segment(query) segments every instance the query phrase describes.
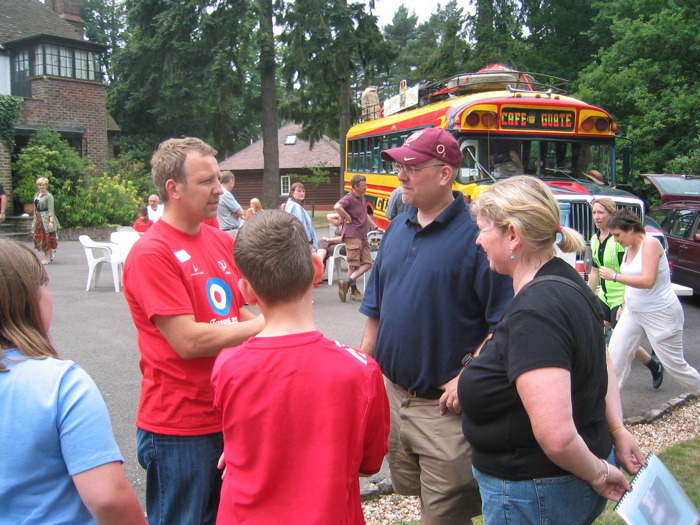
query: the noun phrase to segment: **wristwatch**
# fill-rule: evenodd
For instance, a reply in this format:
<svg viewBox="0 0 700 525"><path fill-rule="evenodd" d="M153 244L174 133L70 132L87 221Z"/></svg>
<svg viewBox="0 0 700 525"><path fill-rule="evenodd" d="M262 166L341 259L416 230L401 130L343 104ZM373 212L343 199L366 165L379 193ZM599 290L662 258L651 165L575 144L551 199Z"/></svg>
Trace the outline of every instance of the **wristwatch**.
<svg viewBox="0 0 700 525"><path fill-rule="evenodd" d="M614 282L618 282L616 281L617 277L618 274L615 271L612 275L611 280Z"/></svg>
<svg viewBox="0 0 700 525"><path fill-rule="evenodd" d="M467 365L473 361L474 357L472 353L467 353L462 360L462 365L466 367Z"/></svg>

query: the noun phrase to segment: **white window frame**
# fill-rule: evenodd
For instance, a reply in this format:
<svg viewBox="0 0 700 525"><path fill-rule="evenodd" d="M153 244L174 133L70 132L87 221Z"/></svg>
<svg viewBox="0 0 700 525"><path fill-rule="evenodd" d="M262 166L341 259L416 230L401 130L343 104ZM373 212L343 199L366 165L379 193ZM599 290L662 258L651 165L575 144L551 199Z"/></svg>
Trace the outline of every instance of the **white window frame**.
<svg viewBox="0 0 700 525"><path fill-rule="evenodd" d="M280 195L284 197L288 197L290 193L291 179L289 175L280 175Z"/></svg>

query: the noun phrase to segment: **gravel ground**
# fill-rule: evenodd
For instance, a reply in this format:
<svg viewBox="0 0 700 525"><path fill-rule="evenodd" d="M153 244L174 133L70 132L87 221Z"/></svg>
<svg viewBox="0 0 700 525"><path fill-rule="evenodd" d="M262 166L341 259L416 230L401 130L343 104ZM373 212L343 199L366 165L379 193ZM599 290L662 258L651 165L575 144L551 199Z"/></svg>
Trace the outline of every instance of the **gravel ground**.
<svg viewBox="0 0 700 525"><path fill-rule="evenodd" d="M674 445L700 435L700 400L696 399L680 407L668 410L663 416L650 423L634 425L629 427L644 453L652 452L658 452L669 446ZM410 521L420 519L419 503L417 497L406 497L393 494L384 496L363 503L364 514L367 525L391 525L400 520Z"/></svg>

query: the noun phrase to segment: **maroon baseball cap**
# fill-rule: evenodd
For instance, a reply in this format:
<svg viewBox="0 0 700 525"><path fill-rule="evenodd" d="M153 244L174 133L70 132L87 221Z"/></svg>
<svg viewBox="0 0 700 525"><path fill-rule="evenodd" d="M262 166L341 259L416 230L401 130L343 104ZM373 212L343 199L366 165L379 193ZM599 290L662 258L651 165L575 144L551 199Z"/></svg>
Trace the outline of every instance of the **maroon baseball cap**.
<svg viewBox="0 0 700 525"><path fill-rule="evenodd" d="M463 155L456 140L453 135L441 128L425 128L417 131L408 137L401 147L386 150L382 151L380 155L383 160L410 166L419 164L434 158L453 166L459 167L463 159Z"/></svg>

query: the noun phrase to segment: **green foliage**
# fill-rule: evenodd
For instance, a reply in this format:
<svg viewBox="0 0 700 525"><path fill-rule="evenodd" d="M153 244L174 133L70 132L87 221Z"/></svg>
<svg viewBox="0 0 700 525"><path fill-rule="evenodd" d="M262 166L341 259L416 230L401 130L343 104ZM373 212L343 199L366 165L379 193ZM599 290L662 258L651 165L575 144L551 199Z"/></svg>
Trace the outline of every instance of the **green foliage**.
<svg viewBox="0 0 700 525"><path fill-rule="evenodd" d="M138 207L137 190L132 182L124 179L119 175L111 176L106 174L100 177L94 177L86 181L82 181L78 187L75 195L57 199L57 215L60 208L66 218L61 221L63 227L73 227L80 226L84 227L114 225L131 225L136 216Z"/></svg>
<svg viewBox="0 0 700 525"><path fill-rule="evenodd" d="M127 157L110 162L107 173L100 177L92 177L92 170L88 161L79 157L77 152L62 140L59 133L44 128L39 130L30 140L28 146L21 151L14 165L14 181L15 192L23 203L31 202L37 190L35 182L38 177L46 177L49 181L49 190L54 197L56 213L63 227L84 226L103 226L109 224L132 224L138 206L137 187L131 179L139 181L144 172L144 164Z"/></svg>
<svg viewBox="0 0 700 525"><path fill-rule="evenodd" d="M55 198L65 195L72 195L78 181L87 177L91 168L89 162L81 158L75 150L68 143L61 139L60 134L47 128L40 128L30 139L27 147L21 151L13 167L13 185L16 194L22 203L31 203L37 190L35 183L37 178L46 177L49 181L49 190ZM60 220L64 217L57 211Z"/></svg>
<svg viewBox="0 0 700 525"><path fill-rule="evenodd" d="M676 478L696 508L700 508L700 457L697 452L700 442L700 438L696 437L668 448L658 453L664 463ZM625 522L614 512L615 503L608 502L605 510L594 523L598 525L620 525Z"/></svg>
<svg viewBox="0 0 700 525"><path fill-rule="evenodd" d="M112 56L119 53L121 47L124 43L124 35L126 28L125 6L123 0L80 0L80 15L84 22L86 40L108 46L105 52L101 54L100 61L107 78L112 83L115 79L112 69Z"/></svg>
<svg viewBox="0 0 700 525"><path fill-rule="evenodd" d="M129 152L125 152L117 157L108 161L107 163L105 175L114 176L118 176L122 179L131 183L139 197L139 201L146 202L147 196L156 192L156 188L153 182L151 174L145 163L135 155Z"/></svg>
<svg viewBox="0 0 700 525"><path fill-rule="evenodd" d="M212 145L223 155L237 151L257 135L259 123L256 118L260 105L259 75L254 64L255 54L251 52L250 40L255 31L256 19L247 0L224 0L213 6L206 0L186 0L179 2L160 0L132 0L127 3L128 38L124 47L114 56L113 71L115 79L108 87L108 108L126 135L153 139L156 145L164 139L181 136L196 136Z"/></svg>
<svg viewBox="0 0 700 525"><path fill-rule="evenodd" d="M700 22L700 14L695 3L683 0L674 3L628 0L611 3L596 0L594 5L601 11L596 20L600 40L613 42L606 48L600 50L597 60L583 71L577 84L578 96L611 111L617 122L621 134L632 138L636 145L636 173L662 173L697 166L692 160L699 148L700 122L694 115L700 103L700 70L688 66L700 62L700 46L697 39L697 27ZM655 192L638 177L633 184L634 192L641 196L652 196Z"/></svg>
<svg viewBox="0 0 700 525"><path fill-rule="evenodd" d="M4 143L7 150L12 154L15 144L15 136L14 125L21 115L23 104L23 99L9 95L0 95L0 138Z"/></svg>
<svg viewBox="0 0 700 525"><path fill-rule="evenodd" d="M14 188L14 194L19 198L21 203L32 203L34 194L38 191L35 182L37 178L44 177L49 179L49 183L53 189L52 178L55 183L57 178L53 177L52 168L60 163L60 153L50 150L44 146L34 146L25 148L20 155L15 165L15 170L16 176L13 182Z"/></svg>
<svg viewBox="0 0 700 525"><path fill-rule="evenodd" d="M362 76L365 81L355 87L361 91L380 71L387 68L392 51L384 41L376 23L376 17L367 13L364 3L347 4L346 0L298 0L288 4L284 16L284 30L279 38L285 46L282 58L282 72L287 84L288 96L280 109L283 116L293 121L303 123L301 137L310 141L311 146L325 134L341 142L352 120L359 115L358 107L350 102L352 81ZM347 119L347 128L343 129L343 118Z"/></svg>

